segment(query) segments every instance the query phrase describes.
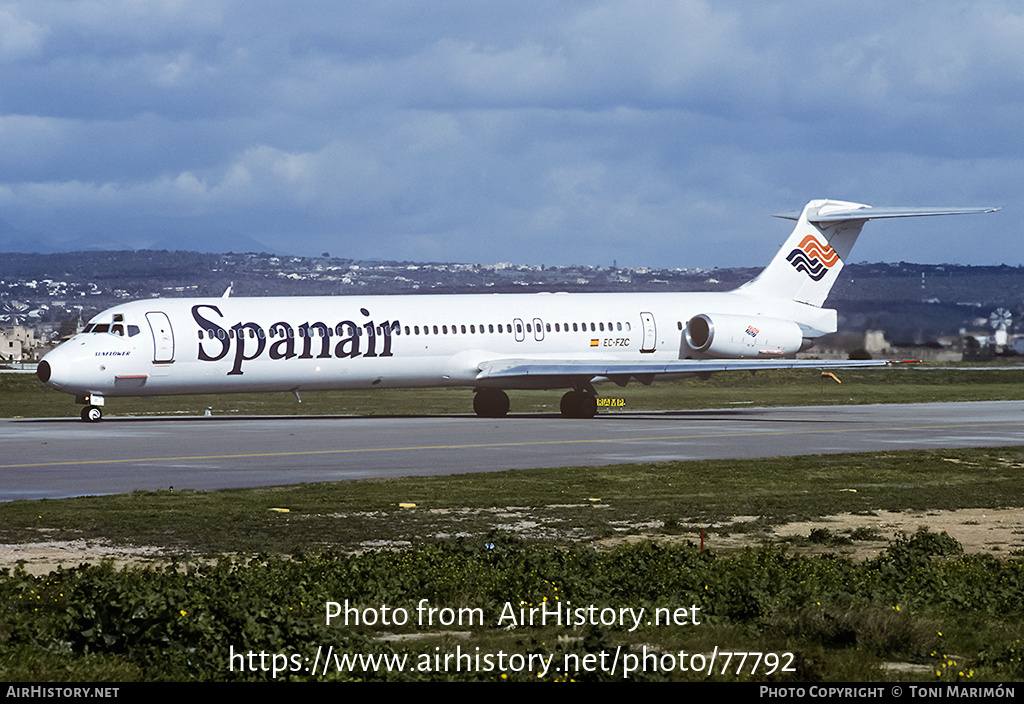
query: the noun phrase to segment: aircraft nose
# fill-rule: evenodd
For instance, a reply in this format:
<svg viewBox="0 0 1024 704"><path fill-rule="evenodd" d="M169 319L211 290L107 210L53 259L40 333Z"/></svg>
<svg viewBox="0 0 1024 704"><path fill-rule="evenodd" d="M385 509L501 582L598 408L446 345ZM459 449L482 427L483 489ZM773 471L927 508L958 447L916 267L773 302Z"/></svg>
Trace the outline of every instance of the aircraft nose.
<svg viewBox="0 0 1024 704"><path fill-rule="evenodd" d="M44 356L44 357L38 364L36 373L41 382L53 388L58 389L67 384L67 365L63 355L55 354L52 352Z"/></svg>

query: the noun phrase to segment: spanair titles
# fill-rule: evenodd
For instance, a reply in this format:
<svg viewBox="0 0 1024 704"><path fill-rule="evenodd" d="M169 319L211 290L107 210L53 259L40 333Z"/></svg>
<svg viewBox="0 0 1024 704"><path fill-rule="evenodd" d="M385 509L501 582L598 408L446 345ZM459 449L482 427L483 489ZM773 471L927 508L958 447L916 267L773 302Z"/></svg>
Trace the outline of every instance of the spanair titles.
<svg viewBox="0 0 1024 704"><path fill-rule="evenodd" d="M199 343L197 353L198 360L204 362L217 362L228 357L233 363L226 375L241 375L243 363L258 359L264 355L270 360L351 358L360 357L392 357L393 333L400 328L400 321L374 322L366 308L359 308L360 321L344 319L336 322L308 321L296 324L281 319L269 324L252 321L238 321L232 324L225 322L219 306L211 304L196 304L191 307L191 315L198 327Z"/></svg>

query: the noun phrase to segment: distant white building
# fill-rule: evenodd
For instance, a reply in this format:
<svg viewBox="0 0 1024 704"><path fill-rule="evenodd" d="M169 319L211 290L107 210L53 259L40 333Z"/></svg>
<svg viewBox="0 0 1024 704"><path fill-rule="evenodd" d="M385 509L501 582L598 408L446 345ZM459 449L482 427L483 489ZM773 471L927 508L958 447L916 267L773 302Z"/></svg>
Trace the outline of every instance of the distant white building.
<svg viewBox="0 0 1024 704"><path fill-rule="evenodd" d="M37 357L32 353L41 345L33 330L20 326L14 326L0 329L0 361L29 361Z"/></svg>
<svg viewBox="0 0 1024 704"><path fill-rule="evenodd" d="M864 349L872 355L885 354L891 350L891 344L886 340L884 331L874 330L866 330L864 337Z"/></svg>

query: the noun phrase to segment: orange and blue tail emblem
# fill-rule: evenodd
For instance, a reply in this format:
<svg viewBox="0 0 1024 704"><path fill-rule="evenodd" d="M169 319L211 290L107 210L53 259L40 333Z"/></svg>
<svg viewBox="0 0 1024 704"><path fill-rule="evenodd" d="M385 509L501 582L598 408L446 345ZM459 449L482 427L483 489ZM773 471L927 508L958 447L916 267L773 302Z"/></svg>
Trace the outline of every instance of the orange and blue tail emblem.
<svg viewBox="0 0 1024 704"><path fill-rule="evenodd" d="M812 235L807 235L795 249L787 256L787 260L799 271L805 272L813 281L820 281L825 275L839 260L839 254L829 245L824 245Z"/></svg>

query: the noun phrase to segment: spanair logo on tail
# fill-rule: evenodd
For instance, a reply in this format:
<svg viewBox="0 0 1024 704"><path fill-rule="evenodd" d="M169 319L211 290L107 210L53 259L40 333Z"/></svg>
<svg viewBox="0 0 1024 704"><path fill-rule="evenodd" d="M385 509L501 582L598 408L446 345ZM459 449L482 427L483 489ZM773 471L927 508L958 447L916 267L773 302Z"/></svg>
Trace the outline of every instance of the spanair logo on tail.
<svg viewBox="0 0 1024 704"><path fill-rule="evenodd" d="M787 256L787 260L799 271L804 272L814 281L820 281L825 275L839 260L839 254L830 246L822 243L812 235L807 235L795 249Z"/></svg>

